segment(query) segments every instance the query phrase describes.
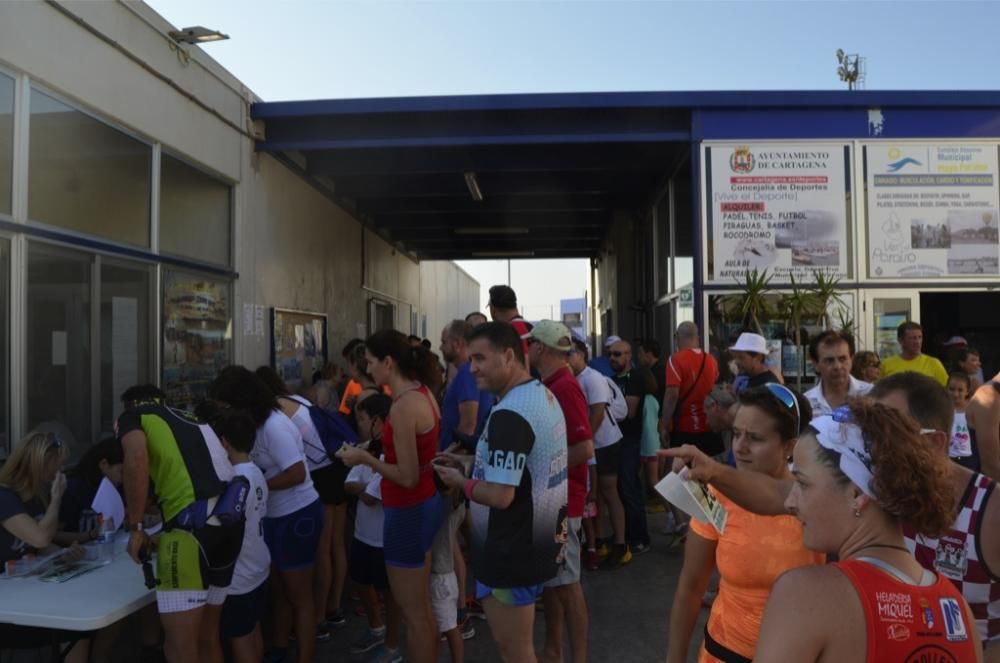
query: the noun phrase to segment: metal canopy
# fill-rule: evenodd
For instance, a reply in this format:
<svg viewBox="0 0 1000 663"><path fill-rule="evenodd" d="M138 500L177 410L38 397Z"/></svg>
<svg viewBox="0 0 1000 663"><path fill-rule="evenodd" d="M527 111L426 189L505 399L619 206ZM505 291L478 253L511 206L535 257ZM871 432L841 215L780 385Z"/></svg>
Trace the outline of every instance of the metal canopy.
<svg viewBox="0 0 1000 663"><path fill-rule="evenodd" d="M506 104L501 98L461 97L432 99L323 101L255 104L252 117L265 121L266 139L258 142L257 151L271 152L302 173L371 228L402 249L422 259L509 257L567 258L596 256L615 212L642 208L669 174L686 158L690 143L690 113L687 109L614 105L552 107L548 104ZM483 199L479 200L472 195L476 185Z"/></svg>
<svg viewBox="0 0 1000 663"><path fill-rule="evenodd" d="M772 92L664 92L545 94L330 100L254 103L251 117L263 121L266 138L258 141L256 150L271 153L298 171L358 219L403 250L423 259L494 257L590 257L598 253L614 213L645 209L670 175L684 166L692 146L703 139L728 137L728 131L744 137L819 137L823 131L842 137L868 135L867 111L874 108L945 110L961 108L970 113L968 122L981 126L980 108L989 120L1000 105L998 92L961 92L778 91ZM819 111L803 124L801 111ZM897 125L908 131L905 121L890 124L886 134ZM476 185L483 199L473 199Z"/></svg>

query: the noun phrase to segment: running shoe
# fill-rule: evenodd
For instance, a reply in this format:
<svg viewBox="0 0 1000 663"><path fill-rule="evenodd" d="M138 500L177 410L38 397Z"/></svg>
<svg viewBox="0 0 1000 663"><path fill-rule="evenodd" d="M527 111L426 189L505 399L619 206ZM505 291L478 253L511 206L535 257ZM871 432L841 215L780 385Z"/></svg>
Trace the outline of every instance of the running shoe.
<svg viewBox="0 0 1000 663"><path fill-rule="evenodd" d="M594 571L598 570L599 560L596 550L591 549L584 552L583 555L583 564L586 569L590 571Z"/></svg>
<svg viewBox="0 0 1000 663"><path fill-rule="evenodd" d="M672 549L680 547L685 543L688 530L688 526L686 523L677 527L674 532L670 547Z"/></svg>
<svg viewBox="0 0 1000 663"><path fill-rule="evenodd" d="M600 563L599 568L603 570L614 570L623 566L631 561L632 555L627 546L623 544L619 545L615 544L609 554Z"/></svg>
<svg viewBox="0 0 1000 663"><path fill-rule="evenodd" d="M327 613L325 621L322 624L328 628L334 628L338 629L344 627L346 624L346 618L342 610L338 609L334 611Z"/></svg>
<svg viewBox="0 0 1000 663"><path fill-rule="evenodd" d="M351 645L350 650L350 654L359 654L367 652L383 644L385 640L385 626L377 630L372 629L368 629L364 636Z"/></svg>
<svg viewBox="0 0 1000 663"><path fill-rule="evenodd" d="M597 547L596 552L597 556L602 559L608 556L610 549L610 545L603 542L600 542Z"/></svg>
<svg viewBox="0 0 1000 663"><path fill-rule="evenodd" d="M383 643L373 652L372 656L367 659L367 663L402 663L403 657L398 649L388 649Z"/></svg>
<svg viewBox="0 0 1000 663"><path fill-rule="evenodd" d="M324 622L316 626L315 640L318 642L328 642L332 637L332 632L328 622Z"/></svg>
<svg viewBox="0 0 1000 663"><path fill-rule="evenodd" d="M664 526L661 533L668 536L672 536L675 532L677 525L676 520L672 512L667 512Z"/></svg>
<svg viewBox="0 0 1000 663"><path fill-rule="evenodd" d="M473 598L468 598L466 604L466 609L468 616L483 620L486 620L485 612L480 601Z"/></svg>
<svg viewBox="0 0 1000 663"><path fill-rule="evenodd" d="M633 556L640 555L649 551L651 547L649 543L638 543L630 546L630 550Z"/></svg>
<svg viewBox="0 0 1000 663"><path fill-rule="evenodd" d="M463 640L468 640L476 636L476 631L472 623L470 615L465 618L458 626Z"/></svg>

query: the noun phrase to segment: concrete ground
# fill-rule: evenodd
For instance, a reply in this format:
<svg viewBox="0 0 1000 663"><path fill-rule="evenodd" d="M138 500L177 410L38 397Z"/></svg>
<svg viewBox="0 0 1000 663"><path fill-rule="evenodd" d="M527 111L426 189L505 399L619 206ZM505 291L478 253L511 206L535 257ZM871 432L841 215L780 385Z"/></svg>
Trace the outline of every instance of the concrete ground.
<svg viewBox="0 0 1000 663"><path fill-rule="evenodd" d="M682 546L670 549L670 538L662 534L664 515L649 515L652 549L616 571L584 572L583 584L590 616L589 659L592 663L662 663L665 657L669 614L675 586L682 564ZM366 655L349 655L349 645L362 635L367 627L366 620L353 614L354 603L346 599L345 607L350 614L347 626L335 632L332 641L317 646L317 662L364 663ZM477 636L465 642L465 663L500 663L500 656L485 620L473 620ZM703 610L696 629L688 659L692 663L696 661L707 612ZM536 652L541 652L544 642L544 617L539 610L536 614L535 631ZM450 661L446 643L442 643L440 662ZM568 641L564 648L565 660L569 660Z"/></svg>

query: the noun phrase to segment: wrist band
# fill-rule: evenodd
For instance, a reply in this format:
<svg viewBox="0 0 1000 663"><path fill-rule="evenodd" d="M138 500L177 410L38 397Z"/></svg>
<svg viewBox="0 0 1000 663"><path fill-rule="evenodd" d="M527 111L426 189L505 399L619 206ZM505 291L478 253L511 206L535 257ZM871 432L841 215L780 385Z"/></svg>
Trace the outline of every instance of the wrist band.
<svg viewBox="0 0 1000 663"><path fill-rule="evenodd" d="M466 497L470 502L475 501L473 497L473 492L475 487L480 481L476 479L468 479L464 485L464 493Z"/></svg>

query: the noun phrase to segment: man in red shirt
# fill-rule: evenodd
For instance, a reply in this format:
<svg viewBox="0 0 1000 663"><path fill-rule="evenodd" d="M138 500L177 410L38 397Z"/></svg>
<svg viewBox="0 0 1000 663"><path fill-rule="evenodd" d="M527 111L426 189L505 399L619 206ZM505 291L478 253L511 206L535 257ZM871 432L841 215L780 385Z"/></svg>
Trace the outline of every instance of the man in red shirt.
<svg viewBox="0 0 1000 663"><path fill-rule="evenodd" d="M546 645L540 661L553 663L562 661L563 622L568 623L573 663L585 663L587 652L587 637L588 621L586 604L580 583L581 549L579 534L587 491L588 472L587 461L594 455L593 436L589 419L589 408L582 390L568 366L568 353L574 348L569 329L558 321L542 320L523 336L529 344L531 365L537 368L545 385L558 400L566 422L568 453L568 503L567 510L568 528L564 561L556 577L547 584L543 594L546 630Z"/></svg>
<svg viewBox="0 0 1000 663"><path fill-rule="evenodd" d="M693 322L683 322L678 326L675 337L678 350L669 359L666 369L666 388L661 409L661 429L670 447L686 444L692 444L711 457L724 452L721 436L710 429L704 410L704 402L718 379L719 371L717 362L712 355L700 349L698 327Z"/></svg>
<svg viewBox="0 0 1000 663"><path fill-rule="evenodd" d="M518 312L516 294L510 286L500 284L492 286L489 290L490 298L488 305L490 315L493 321L506 322L514 327L515 331L524 339L526 334L532 330L532 324L526 321ZM525 339L523 343L526 366L530 369L532 365L529 359L529 352L528 343Z"/></svg>

